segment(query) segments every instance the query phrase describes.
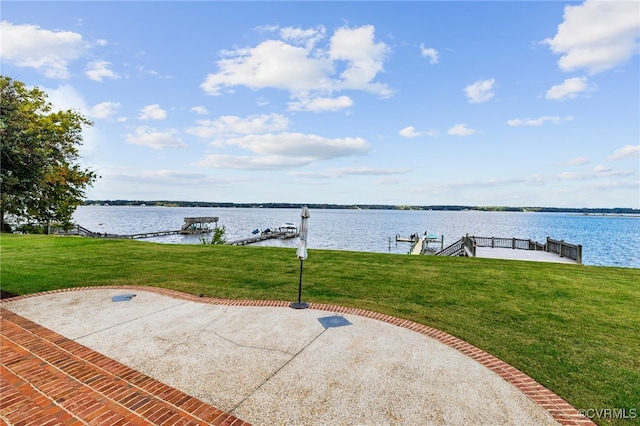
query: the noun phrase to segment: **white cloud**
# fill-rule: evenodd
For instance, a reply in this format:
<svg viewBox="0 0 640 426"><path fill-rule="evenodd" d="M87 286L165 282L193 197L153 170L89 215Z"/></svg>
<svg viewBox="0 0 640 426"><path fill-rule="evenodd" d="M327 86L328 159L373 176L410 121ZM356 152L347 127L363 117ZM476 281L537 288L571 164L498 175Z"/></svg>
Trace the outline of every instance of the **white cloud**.
<svg viewBox="0 0 640 426"><path fill-rule="evenodd" d="M278 134L249 135L241 137L218 140L211 144L217 147L234 146L250 151L256 155L232 155L212 154L197 162L197 166L248 170L273 170L304 166L319 161L355 155L362 155L369 151L369 145L363 138L347 138L331 139L318 136L296 133L282 133Z"/></svg>
<svg viewBox="0 0 640 426"><path fill-rule="evenodd" d="M136 187L139 183L162 185L164 189L168 185L176 185L183 189L185 184L193 185L204 184L224 184L233 181L240 181L244 179L233 179L218 177L213 177L203 173L186 172L177 170L169 170L165 169L155 170L142 170L120 167L106 166L101 168L101 173L106 180L110 183L119 182L124 182Z"/></svg>
<svg viewBox="0 0 640 426"><path fill-rule="evenodd" d="M177 135L177 131L173 129L161 131L143 126L137 128L134 134L129 134L125 135L126 141L131 144L145 146L160 150L167 148L186 148L188 144L184 143Z"/></svg>
<svg viewBox="0 0 640 426"><path fill-rule="evenodd" d="M467 86L464 90L470 103L480 103L485 102L491 99L495 94L493 90L495 86L495 79L489 79L485 80L479 80L472 84Z"/></svg>
<svg viewBox="0 0 640 426"><path fill-rule="evenodd" d="M402 136L406 138L412 138L419 137L424 135L424 133L416 131L414 127L413 126L409 126L400 130L399 133Z"/></svg>
<svg viewBox="0 0 640 426"><path fill-rule="evenodd" d="M341 79L337 84L337 88L344 89L361 90L385 96L391 96L390 90L383 84L373 82L378 73L383 71L383 64L390 50L388 46L381 42L375 42L375 28L371 24L356 28L339 28L332 37L330 43L329 56L334 61L346 61L346 68L340 75Z"/></svg>
<svg viewBox="0 0 640 426"><path fill-rule="evenodd" d="M607 158L610 160L618 160L628 158L640 157L640 145L627 145L615 151L612 155Z"/></svg>
<svg viewBox="0 0 640 426"><path fill-rule="evenodd" d="M144 107L140 112L138 119L143 120L161 120L166 119L167 115L166 111L161 108L158 104L149 105Z"/></svg>
<svg viewBox="0 0 640 426"><path fill-rule="evenodd" d="M470 180L461 180L445 182L440 182L436 185L428 185L414 188L412 192L425 193L441 193L453 190L457 191L466 189L512 187L521 189L524 186L557 188L560 180L563 184L578 183L582 184L586 180L591 180L597 183L591 187L598 185L605 187L633 185L633 179L637 179L637 173L626 171L615 171L603 166L597 166L592 171L583 173L573 172L562 172L553 174L541 175L538 174L499 178L493 178Z"/></svg>
<svg viewBox="0 0 640 426"><path fill-rule="evenodd" d="M288 157L307 158L311 160L324 160L354 155L360 155L369 151L369 145L363 138L339 138L331 139L311 134L293 133L285 133L273 134L269 133L261 135L251 135L235 138L230 138L214 142L214 146L235 146L246 149L258 154Z"/></svg>
<svg viewBox="0 0 640 426"><path fill-rule="evenodd" d="M431 64L437 64L439 60L438 55L438 51L432 48L425 48L424 44L422 43L421 42L420 47L422 57L426 57L429 58Z"/></svg>
<svg viewBox="0 0 640 426"><path fill-rule="evenodd" d="M287 27L280 29L280 34L282 39L293 43L294 44L303 46L308 50L313 49L317 43L325 37L326 31L324 26L319 26L313 29L306 29Z"/></svg>
<svg viewBox="0 0 640 426"><path fill-rule="evenodd" d="M200 87L209 95L220 95L223 88L237 86L245 86L251 89L275 88L287 91L295 98L302 97L314 98L342 90L360 90L383 96L389 96L393 93L386 85L373 81L383 69L383 64L389 51L388 45L374 40L374 27L369 25L356 28L338 28L329 40L327 45L317 46L325 36L323 27L308 30L287 28L280 31L283 40L267 40L253 47L246 47L220 52L222 58L217 62L218 72L207 75ZM337 70L341 70L340 74L336 75Z"/></svg>
<svg viewBox="0 0 640 426"><path fill-rule="evenodd" d="M46 88L41 88L47 95L47 100L51 103L53 111L59 111L74 110L91 119L106 119L116 113L121 104L114 102L105 102L99 103L93 106L88 105L81 94L74 87L66 85L59 85L56 89ZM103 127L99 126L84 128L82 134L83 142L80 148L80 154L86 158L92 157L98 146L108 143L108 138L102 134Z"/></svg>
<svg viewBox="0 0 640 426"><path fill-rule="evenodd" d="M3 20L0 24L0 32L2 36L2 48L0 54L3 60L20 67L34 68L49 78L66 79L70 77L68 67L69 63L82 57L88 49L88 45L80 34L69 31L53 31L42 29L36 25L15 25Z"/></svg>
<svg viewBox="0 0 640 426"><path fill-rule="evenodd" d="M228 169L249 170L276 170L303 166L311 163L312 160L308 158L300 158L281 156L241 156L221 155L216 154L206 156L205 158L195 163L196 166L203 167Z"/></svg>
<svg viewBox="0 0 640 426"><path fill-rule="evenodd" d="M368 176L386 176L402 174L406 174L410 170L406 168L387 168L365 167L345 167L341 168L329 169L330 172L334 173L339 176L357 175Z"/></svg>
<svg viewBox="0 0 640 426"><path fill-rule="evenodd" d="M438 135L438 130L433 129L426 131L418 131L412 126L407 126L399 131L400 135L406 138L412 138L424 136L428 136L433 137Z"/></svg>
<svg viewBox="0 0 640 426"><path fill-rule="evenodd" d="M335 168L327 169L321 172L305 172L297 171L288 173L294 176L308 178L338 178L346 176L386 176L403 174L407 173L410 169L402 168L396 169L392 168L358 167L345 167L341 168Z"/></svg>
<svg viewBox="0 0 640 426"><path fill-rule="evenodd" d="M63 111L71 109L74 110L79 111L83 114L86 114L89 108L81 94L72 86L65 84L63 85L59 85L56 89L44 88L43 89L47 94L48 101L52 104L54 110L58 110Z"/></svg>
<svg viewBox="0 0 640 426"><path fill-rule="evenodd" d="M397 185L401 183L402 181L401 179L393 177L380 177L382 178L377 179L372 183L375 185Z"/></svg>
<svg viewBox="0 0 640 426"><path fill-rule="evenodd" d="M93 106L88 109L87 114L89 117L99 119L105 119L110 117L114 115L118 111L120 107L120 103L114 102L103 102Z"/></svg>
<svg viewBox="0 0 640 426"><path fill-rule="evenodd" d="M188 129L187 133L203 138L218 137L222 137L260 133L277 132L287 129L289 125L289 121L287 117L277 114L270 114L268 115L254 115L243 118L236 116L222 116L215 120L201 120L197 121L198 126Z"/></svg>
<svg viewBox="0 0 640 426"><path fill-rule="evenodd" d="M456 124L447 131L448 136L449 135L458 136L469 136L475 134L477 131L474 129L467 127L467 125L463 124Z"/></svg>
<svg viewBox="0 0 640 426"><path fill-rule="evenodd" d="M593 86L590 87L587 83L587 77L576 77L567 79L561 84L552 86L545 94L545 99L560 101L575 98L579 93L589 91L596 90Z"/></svg>
<svg viewBox="0 0 640 426"><path fill-rule="evenodd" d="M69 85L61 85L54 89L43 89L47 94L47 99L52 105L54 110L73 110L78 111L82 114L90 118L97 119L105 119L110 117L117 112L121 105L117 102L102 102L92 106L87 105L82 95L73 87Z"/></svg>
<svg viewBox="0 0 640 426"><path fill-rule="evenodd" d="M572 165L584 165L589 163L590 161L587 157L581 156L580 157L576 157L568 160L567 163L567 164Z"/></svg>
<svg viewBox="0 0 640 426"><path fill-rule="evenodd" d="M196 106L191 108L191 111L194 112L199 115L207 115L208 113L207 109L203 106Z"/></svg>
<svg viewBox="0 0 640 426"><path fill-rule="evenodd" d="M282 132L289 126L289 120L284 116L276 114L249 116L245 118L234 116L224 116L214 120L198 120L199 126L189 129L188 133L204 138L215 138L209 145L221 150L231 146L249 151L255 155L238 155L212 154L195 164L206 167L241 169L246 170L251 169L270 170L302 166L313 162L355 155L365 154L369 149L369 145L363 138L338 138L332 139L310 134Z"/></svg>
<svg viewBox="0 0 640 426"><path fill-rule="evenodd" d="M558 116L543 116L533 119L528 118L526 119L516 119L508 120L507 124L511 126L540 126L548 122L555 124L560 124L567 121L572 121L574 117L568 116L563 118Z"/></svg>
<svg viewBox="0 0 640 426"><path fill-rule="evenodd" d="M584 69L593 74L613 68L626 62L634 55L638 54L638 39L640 27L640 3L636 1L615 1L587 0L583 4L566 6L564 12L564 20L558 27L556 35L543 41L555 53L562 55L558 62L560 69L564 71L572 71L580 69Z"/></svg>
<svg viewBox="0 0 640 426"><path fill-rule="evenodd" d="M594 173L599 174L607 173L612 171L612 169L603 165L597 165L593 170Z"/></svg>
<svg viewBox="0 0 640 426"><path fill-rule="evenodd" d="M85 73L90 79L95 81L102 82L104 78L115 79L121 78L116 73L108 68L112 63L105 61L93 61L88 64Z"/></svg>
<svg viewBox="0 0 640 426"><path fill-rule="evenodd" d="M331 82L325 77L331 70L331 65L328 60L322 58L310 57L310 52L304 48L291 45L279 40L267 40L254 47L221 52L223 58L217 62L219 73L209 74L201 85L202 90L211 95L220 95L222 87L246 86L254 90L270 87L286 90L298 94L303 94L313 90L328 90Z"/></svg>
<svg viewBox="0 0 640 426"><path fill-rule="evenodd" d="M306 98L301 98L297 101L288 103L288 109L294 111L311 111L315 112L328 111L338 111L353 106L353 100L347 96L340 96L335 98L318 97L310 99Z"/></svg>
<svg viewBox="0 0 640 426"><path fill-rule="evenodd" d="M634 176L634 172L624 171L615 171L607 167L602 165L598 165L589 173L564 172L556 174L555 176L549 177L549 179L557 178L562 180L581 181L595 179L605 178L609 177L626 178Z"/></svg>

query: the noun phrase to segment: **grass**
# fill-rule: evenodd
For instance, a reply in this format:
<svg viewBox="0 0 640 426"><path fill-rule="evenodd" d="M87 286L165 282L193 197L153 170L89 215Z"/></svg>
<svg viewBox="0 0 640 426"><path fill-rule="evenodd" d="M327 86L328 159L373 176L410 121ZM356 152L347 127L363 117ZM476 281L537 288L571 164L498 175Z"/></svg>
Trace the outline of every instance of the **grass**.
<svg viewBox="0 0 640 426"><path fill-rule="evenodd" d="M494 355L524 372L580 409L623 409L640 414L640 269L526 262L492 259L474 259L318 250L310 249L310 258L303 264L303 300L361 308L404 318L446 331ZM3 292L18 295L70 287L112 285L137 285L162 287L195 294L236 299L296 300L300 265L295 256L295 250L271 247L203 245L173 245L124 240L103 240L74 237L25 236L2 234L0 241L0 284ZM640 418L630 420L593 419L600 424L640 424Z"/></svg>

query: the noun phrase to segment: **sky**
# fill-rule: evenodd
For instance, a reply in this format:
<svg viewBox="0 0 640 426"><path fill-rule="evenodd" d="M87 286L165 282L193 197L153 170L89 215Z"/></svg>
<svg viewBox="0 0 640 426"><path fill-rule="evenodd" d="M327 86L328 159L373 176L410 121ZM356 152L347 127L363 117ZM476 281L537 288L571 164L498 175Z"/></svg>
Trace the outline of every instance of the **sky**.
<svg viewBox="0 0 640 426"><path fill-rule="evenodd" d="M85 194L91 200L176 200L189 201L420 205L527 206L590 208L640 207L640 1L411 1L407 2L161 1L2 1L0 52L2 74L44 90L55 109L78 111L94 123L84 131L79 163L101 176Z"/></svg>

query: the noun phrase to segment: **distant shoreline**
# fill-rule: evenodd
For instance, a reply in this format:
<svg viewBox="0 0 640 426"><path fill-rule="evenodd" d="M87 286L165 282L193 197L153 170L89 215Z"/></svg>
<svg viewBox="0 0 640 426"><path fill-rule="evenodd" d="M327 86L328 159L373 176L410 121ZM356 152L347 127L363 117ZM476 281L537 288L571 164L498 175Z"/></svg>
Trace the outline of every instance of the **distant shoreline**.
<svg viewBox="0 0 640 426"><path fill-rule="evenodd" d="M556 207L524 207L490 206L440 205L397 205L375 204L347 204L311 203L241 203L219 202L183 201L157 200L146 201L142 200L86 200L82 205L89 206L147 206L170 207L195 207L218 208L301 208L305 205L311 209L341 209L364 210L403 210L426 211L430 210L439 211L473 211L538 212L578 213L586 215L640 215L640 209L628 208L578 208Z"/></svg>

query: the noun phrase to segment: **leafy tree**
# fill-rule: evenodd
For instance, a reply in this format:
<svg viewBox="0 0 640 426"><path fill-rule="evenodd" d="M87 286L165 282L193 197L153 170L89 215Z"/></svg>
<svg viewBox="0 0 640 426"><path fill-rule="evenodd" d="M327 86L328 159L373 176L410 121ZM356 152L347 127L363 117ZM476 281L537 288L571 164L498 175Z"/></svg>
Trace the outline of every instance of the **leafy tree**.
<svg viewBox="0 0 640 426"><path fill-rule="evenodd" d="M226 227L223 225L214 229L213 234L211 240L208 240L204 238L200 238L201 242L206 245L211 245L226 244Z"/></svg>
<svg viewBox="0 0 640 426"><path fill-rule="evenodd" d="M76 111L54 111L44 92L37 88L27 89L23 83L5 76L0 76L1 97L0 102L0 230L6 230L5 221L9 216L21 222L58 222L70 227L71 216L84 197L86 189L92 185L96 178L95 172L82 168L77 162L79 155L78 148L82 143L82 128L94 124Z"/></svg>

